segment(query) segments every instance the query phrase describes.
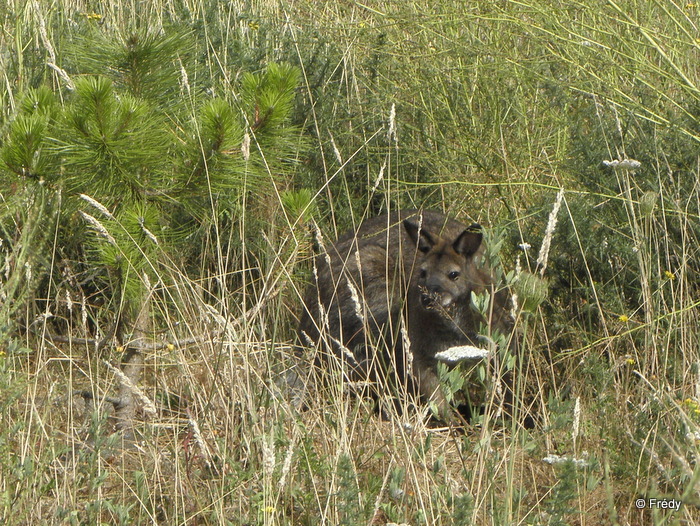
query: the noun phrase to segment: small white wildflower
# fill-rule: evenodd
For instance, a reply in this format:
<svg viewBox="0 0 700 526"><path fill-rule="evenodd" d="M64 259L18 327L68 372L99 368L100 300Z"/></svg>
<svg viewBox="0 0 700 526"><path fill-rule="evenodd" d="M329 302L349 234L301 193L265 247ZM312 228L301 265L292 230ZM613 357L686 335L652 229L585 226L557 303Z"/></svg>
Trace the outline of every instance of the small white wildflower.
<svg viewBox="0 0 700 526"><path fill-rule="evenodd" d="M106 217L110 219L114 219L113 214L103 205L99 202L93 198L85 194L79 194L80 198L82 199L98 210Z"/></svg>
<svg viewBox="0 0 700 526"><path fill-rule="evenodd" d="M251 140L250 135L246 132L244 136L243 141L241 146L241 150L243 157L245 161L248 161L250 156L250 146Z"/></svg>
<svg viewBox="0 0 700 526"><path fill-rule="evenodd" d="M621 161L620 162L618 166L618 167L623 169L634 170L639 169L641 166L641 162L638 161L633 159L626 159Z"/></svg>
<svg viewBox="0 0 700 526"><path fill-rule="evenodd" d="M449 364L454 364L466 361L479 361L487 358L490 354L488 349L483 349L468 345L463 346L458 346L449 348L446 350L435 354L435 358L439 361Z"/></svg>
<svg viewBox="0 0 700 526"><path fill-rule="evenodd" d="M686 439L694 444L700 442L700 431L696 430L686 433Z"/></svg>
<svg viewBox="0 0 700 526"><path fill-rule="evenodd" d="M531 244L530 244L526 242L522 242L524 243L520 243L518 246L521 250L525 251L525 252L531 248Z"/></svg>
<svg viewBox="0 0 700 526"><path fill-rule="evenodd" d="M561 456L554 454L550 454L545 457L542 460L546 463L553 465L562 464L569 462L571 462L578 467L585 467L589 465L588 461L584 459L578 459L571 457Z"/></svg>
<svg viewBox="0 0 700 526"><path fill-rule="evenodd" d="M637 169L641 167L641 162L633 159L625 159L621 160L611 160L609 161L605 160L601 163L605 166L611 168L617 168L629 170L633 170Z"/></svg>

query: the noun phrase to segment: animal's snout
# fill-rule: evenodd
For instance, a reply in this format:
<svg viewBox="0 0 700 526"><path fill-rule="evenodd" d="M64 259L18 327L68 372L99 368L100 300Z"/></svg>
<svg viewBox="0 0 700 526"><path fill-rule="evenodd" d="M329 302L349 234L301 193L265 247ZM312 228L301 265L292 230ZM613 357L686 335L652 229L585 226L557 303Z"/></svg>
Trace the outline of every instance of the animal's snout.
<svg viewBox="0 0 700 526"><path fill-rule="evenodd" d="M440 289L434 289L422 288L420 298L421 306L426 309L443 308L443 309L449 307L452 302L452 295Z"/></svg>
<svg viewBox="0 0 700 526"><path fill-rule="evenodd" d="M434 307L435 301L434 295L431 294L426 291L421 292L420 298L421 306L424 308L428 309Z"/></svg>

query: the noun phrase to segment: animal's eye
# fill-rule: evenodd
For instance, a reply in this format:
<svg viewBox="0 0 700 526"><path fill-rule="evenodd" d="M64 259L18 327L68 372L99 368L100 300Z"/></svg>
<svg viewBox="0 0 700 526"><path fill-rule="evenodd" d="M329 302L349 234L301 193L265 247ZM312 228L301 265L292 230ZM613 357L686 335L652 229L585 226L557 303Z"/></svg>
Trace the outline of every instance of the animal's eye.
<svg viewBox="0 0 700 526"><path fill-rule="evenodd" d="M454 281L458 279L460 275L460 272L458 271L451 271L448 275L449 279L453 280Z"/></svg>

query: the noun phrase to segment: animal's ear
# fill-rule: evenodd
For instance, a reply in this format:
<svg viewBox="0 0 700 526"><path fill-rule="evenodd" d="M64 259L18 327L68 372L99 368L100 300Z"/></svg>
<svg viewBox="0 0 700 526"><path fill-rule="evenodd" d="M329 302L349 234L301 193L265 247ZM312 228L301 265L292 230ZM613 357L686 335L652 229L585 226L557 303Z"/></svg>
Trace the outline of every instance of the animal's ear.
<svg viewBox="0 0 700 526"><path fill-rule="evenodd" d="M480 225L475 223L470 226L461 233L453 243L453 247L456 252L466 257L471 256L476 253L482 244L483 236L482 228Z"/></svg>
<svg viewBox="0 0 700 526"><path fill-rule="evenodd" d="M418 223L410 219L403 220L403 225L410 238L416 245L419 251L426 253L430 251L436 243L435 237L422 227L420 227Z"/></svg>

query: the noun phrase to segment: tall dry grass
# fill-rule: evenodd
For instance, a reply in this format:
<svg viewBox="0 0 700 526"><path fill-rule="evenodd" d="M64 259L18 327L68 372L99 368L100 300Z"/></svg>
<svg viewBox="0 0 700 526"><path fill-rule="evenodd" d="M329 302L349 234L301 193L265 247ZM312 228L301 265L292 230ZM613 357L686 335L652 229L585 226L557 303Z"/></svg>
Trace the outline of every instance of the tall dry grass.
<svg viewBox="0 0 700 526"><path fill-rule="evenodd" d="M276 2L211 4L206 2L9 2L1 8L0 52L2 124L7 126L26 87L43 82L66 86L60 70L45 66L51 42L60 63L62 35L53 32L54 22L99 14L104 32L145 20L158 28L171 22L200 24L208 74L221 78L218 87L233 86L239 64L234 40L256 60L296 59L302 70L303 122L317 152L298 186L310 187L327 241L383 208L424 204L491 225L505 271L537 270L535 252L543 243L548 213L559 198L558 224L549 229L548 300L518 314L524 344L516 362L516 414L534 415L534 428L519 420L476 419L462 430L434 426L421 409L377 417L372 401L353 395L340 377L312 393L302 411L280 395L276 380L293 366L294 329L315 242L305 222L290 214L236 246L229 232L218 229L203 250L201 271L195 275L166 253L151 262L157 278L146 284L155 300L143 304L152 323L144 345L139 391L157 410L139 401L134 441L125 441L112 419L121 383L114 371L124 351L110 343L98 353L91 342L110 330L87 289L52 283L41 299L19 290L39 270L21 248L37 235L54 238L58 224L38 233L30 220L16 231L9 228L18 207L3 190L0 369L0 521L9 524L388 524L691 524L698 521L697 466L700 414L697 276L698 216L696 6L671 3L600 2L598 11L585 3L522 2L418 5ZM264 210L286 210L280 187L256 197L229 226L246 233ZM57 274L62 247L52 244L42 259L49 274ZM599 169L601 160L642 159L641 167ZM651 497L681 500L680 510L649 509ZM50 338L58 330L69 339Z"/></svg>

